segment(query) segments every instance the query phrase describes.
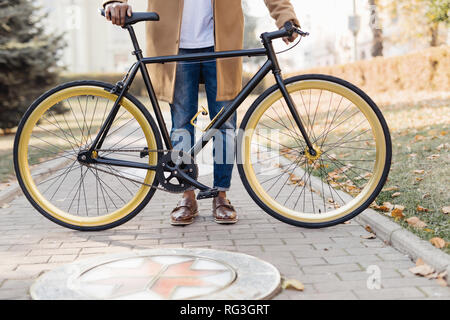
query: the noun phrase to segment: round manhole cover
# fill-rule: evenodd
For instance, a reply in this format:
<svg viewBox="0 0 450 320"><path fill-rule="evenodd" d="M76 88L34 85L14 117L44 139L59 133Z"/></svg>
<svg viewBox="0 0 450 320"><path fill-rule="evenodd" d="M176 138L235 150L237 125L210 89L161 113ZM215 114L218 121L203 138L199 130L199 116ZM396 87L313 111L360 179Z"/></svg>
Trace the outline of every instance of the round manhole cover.
<svg viewBox="0 0 450 320"><path fill-rule="evenodd" d="M55 269L45 274L34 283L30 290L32 298L49 300L62 299L91 299L103 300L119 299L148 300L215 299L224 300L267 299L276 294L280 286L280 274L274 266L257 258L248 255L237 253L203 249L160 249L104 256L76 262Z"/></svg>

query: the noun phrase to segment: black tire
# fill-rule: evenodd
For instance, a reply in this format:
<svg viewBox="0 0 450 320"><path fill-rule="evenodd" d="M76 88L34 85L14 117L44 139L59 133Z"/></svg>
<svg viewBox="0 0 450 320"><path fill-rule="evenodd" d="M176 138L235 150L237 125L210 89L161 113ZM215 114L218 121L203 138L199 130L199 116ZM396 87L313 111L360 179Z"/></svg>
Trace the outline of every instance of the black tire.
<svg viewBox="0 0 450 320"><path fill-rule="evenodd" d="M35 109L45 100L49 97L62 90L79 86L87 86L98 87L108 91L112 89L113 85L97 81L74 81L59 86L46 92L33 103L28 109L19 124L14 143L14 164L16 176L20 186L26 197L36 210L37 210L45 217L57 224L63 227L80 231L101 231L117 227L127 222L144 209L155 193L158 182L155 177L153 184L154 188L150 188L148 193L140 204L134 210L124 217L112 223L98 226L82 226L70 224L55 218L46 211L34 200L25 186L24 182L19 170L18 151L20 138L24 127L28 119ZM162 150L163 146L158 127L149 112L143 104L128 92L125 97L135 105L144 116L150 126L155 138L158 150ZM158 160L160 155L158 152Z"/></svg>
<svg viewBox="0 0 450 320"><path fill-rule="evenodd" d="M385 136L386 154L385 165L382 176L375 190L368 199L355 210L341 218L327 222L314 223L297 221L286 217L276 212L266 205L257 195L250 185L245 173L242 161L239 161L243 140L243 135L240 135L237 145L238 167L240 177L248 193L259 207L276 219L294 226L313 229L318 228L324 228L329 227L343 223L355 217L369 207L375 200L378 195L381 191L388 177L390 169L392 154L391 138L387 124L380 110L370 97L357 87L348 82L341 79L326 75L314 74L309 74L305 75L297 76L285 80L284 83L287 85L297 82L308 80L321 80L335 83L345 87L351 90L362 98L372 109L375 113L382 127ZM245 132L250 118L261 103L267 98L275 92L279 90L278 86L274 85L257 98L247 112L241 124L240 128L241 132Z"/></svg>

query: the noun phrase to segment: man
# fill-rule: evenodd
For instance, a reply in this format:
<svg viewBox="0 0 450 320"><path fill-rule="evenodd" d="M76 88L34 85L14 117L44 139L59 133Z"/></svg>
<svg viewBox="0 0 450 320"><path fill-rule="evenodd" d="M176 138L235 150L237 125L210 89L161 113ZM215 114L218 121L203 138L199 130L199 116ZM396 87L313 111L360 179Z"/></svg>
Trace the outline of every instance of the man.
<svg viewBox="0 0 450 320"><path fill-rule="evenodd" d="M160 16L160 21L147 23L147 56L156 56L232 50L240 50L243 46L244 19L241 0L148 0L148 11L157 12ZM172 120L171 139L176 150L188 151L194 143L194 127L189 123L198 111L198 94L200 82L204 82L206 91L210 116L212 120L242 89L242 58L224 60L173 64L153 65L149 66L149 71L159 99L169 102L171 108ZM236 113L221 129L219 135L214 138L214 187L219 190L219 196L213 200L213 217L218 224L232 224L237 222L237 213L225 193L229 191L234 163L235 142L237 121ZM198 211L198 207L194 190L187 190L171 215L171 225L187 225L193 223ZM300 25L289 0L264 0L279 29L288 21ZM104 1L107 19L116 25L124 25L126 15L132 16L132 8L127 0ZM287 43L294 41L297 35L283 40Z"/></svg>

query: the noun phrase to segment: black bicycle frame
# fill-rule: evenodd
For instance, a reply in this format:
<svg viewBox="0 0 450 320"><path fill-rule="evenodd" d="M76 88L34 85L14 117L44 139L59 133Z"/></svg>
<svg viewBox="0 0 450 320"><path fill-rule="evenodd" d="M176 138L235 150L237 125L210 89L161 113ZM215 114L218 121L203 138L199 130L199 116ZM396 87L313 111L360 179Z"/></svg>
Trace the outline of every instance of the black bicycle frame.
<svg viewBox="0 0 450 320"><path fill-rule="evenodd" d="M175 62L202 61L226 58L244 57L267 56L268 59L261 68L236 97L215 120L209 128L189 152L194 158L206 145L213 137L215 131L223 126L255 88L271 70L273 72L276 82L292 114L293 118L298 126L303 136L311 154L315 156L315 151L306 131L293 101L288 92L281 75L281 71L278 62L269 33L264 33L261 37L264 48L244 50L189 54L183 55L144 58L135 33L133 27L129 25L125 27L129 32L134 48L133 55L137 57L137 62L133 65L124 81L118 83L112 92L119 95L110 113L101 128L90 149L86 154L91 154L96 150L100 149L120 108L120 101L125 96L139 71L142 73L143 78L160 130L165 145L168 150L174 150L167 127L146 66L149 64L161 64ZM152 170L156 170L156 167L150 166L145 164L105 158L99 158L94 161L101 164Z"/></svg>

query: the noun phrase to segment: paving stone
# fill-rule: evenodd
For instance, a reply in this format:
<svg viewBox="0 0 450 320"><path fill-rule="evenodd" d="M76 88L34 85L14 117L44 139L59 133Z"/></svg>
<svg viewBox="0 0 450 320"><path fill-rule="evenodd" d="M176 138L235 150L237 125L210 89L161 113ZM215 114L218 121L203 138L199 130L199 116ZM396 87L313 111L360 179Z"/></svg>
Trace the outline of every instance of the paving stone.
<svg viewBox="0 0 450 320"><path fill-rule="evenodd" d="M340 291L342 292L324 293L318 293L308 294L306 293L302 295L300 294L296 295L295 299L298 300L355 300L358 298L353 292L349 291Z"/></svg>
<svg viewBox="0 0 450 320"><path fill-rule="evenodd" d="M326 263L326 259L321 257L317 257L315 258L300 258L296 260L299 266L308 266L325 265Z"/></svg>
<svg viewBox="0 0 450 320"><path fill-rule="evenodd" d="M23 289L28 290L28 289L32 284L34 280L30 279L26 279L28 280L5 280L2 284L0 288L3 289L15 290L16 289Z"/></svg>
<svg viewBox="0 0 450 320"><path fill-rule="evenodd" d="M327 273L322 273L320 274L308 274L300 275L298 276L298 280L305 284L315 284L325 282L337 282L341 280L335 275L337 274Z"/></svg>
<svg viewBox="0 0 450 320"><path fill-rule="evenodd" d="M325 257L324 259L330 264L339 264L356 262L359 263L371 263L376 264L376 262L382 261L378 256L374 255L360 255L358 256L349 256L329 257Z"/></svg>
<svg viewBox="0 0 450 320"><path fill-rule="evenodd" d="M341 281L330 282L330 281L325 282L317 283L314 284L315 289L320 293L331 293L336 292L349 291L357 289L366 289L367 287L367 281L362 279L361 280Z"/></svg>
<svg viewBox="0 0 450 320"><path fill-rule="evenodd" d="M44 256L33 256L13 257L8 259L4 259L0 260L0 265L4 264L11 265L9 264L26 265L40 263L46 263L50 258L49 254Z"/></svg>
<svg viewBox="0 0 450 320"><path fill-rule="evenodd" d="M329 273L344 272L357 271L362 269L359 265L352 263L349 264L325 265L319 266L308 266L302 267L302 269L306 274L311 273Z"/></svg>
<svg viewBox="0 0 450 320"><path fill-rule="evenodd" d="M395 278L391 279L387 278L382 275L381 284L384 288L397 288L401 287L410 286L421 287L422 290L424 286L425 287L430 285L434 285L436 283L433 283L435 280L423 278L422 277L408 278Z"/></svg>
<svg viewBox="0 0 450 320"><path fill-rule="evenodd" d="M75 255L79 253L81 249L79 248L59 248L57 249L41 249L31 250L28 254L28 256L37 256L48 255L52 256L57 255Z"/></svg>
<svg viewBox="0 0 450 320"><path fill-rule="evenodd" d="M402 299L411 298L423 298L427 296L416 287L408 286L407 287L395 288L389 288L380 290L358 289L354 290L354 291L358 298L366 300L368 299L375 300L375 299L380 300Z"/></svg>
<svg viewBox="0 0 450 320"><path fill-rule="evenodd" d="M75 261L78 256L79 255L55 255L50 258L49 263L69 263Z"/></svg>
<svg viewBox="0 0 450 320"><path fill-rule="evenodd" d="M28 291L28 288L12 289L1 289L0 287L0 300L29 300L30 298Z"/></svg>
<svg viewBox="0 0 450 320"><path fill-rule="evenodd" d="M346 272L338 272L337 275L342 281L348 281L364 279L368 279L370 275L370 273L368 273L366 269L360 271ZM400 275L400 273L395 270L382 270L381 273L381 280L388 278L400 279L404 278Z"/></svg>
<svg viewBox="0 0 450 320"><path fill-rule="evenodd" d="M420 289L426 293L428 297L433 298L445 298L450 299L450 288L448 287L436 287L435 285L433 286L429 285L431 286L421 286Z"/></svg>
<svg viewBox="0 0 450 320"><path fill-rule="evenodd" d="M64 242L61 246L61 248L81 248L100 247L108 247L109 244L106 242L94 242L89 241L85 242Z"/></svg>

